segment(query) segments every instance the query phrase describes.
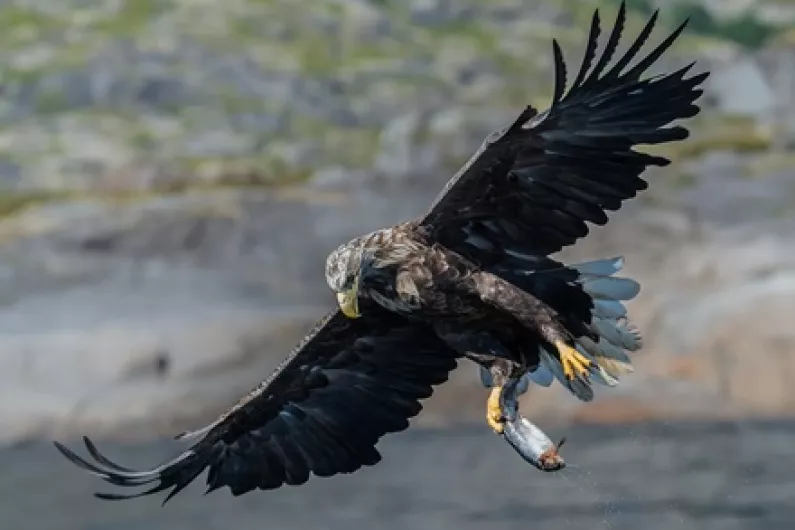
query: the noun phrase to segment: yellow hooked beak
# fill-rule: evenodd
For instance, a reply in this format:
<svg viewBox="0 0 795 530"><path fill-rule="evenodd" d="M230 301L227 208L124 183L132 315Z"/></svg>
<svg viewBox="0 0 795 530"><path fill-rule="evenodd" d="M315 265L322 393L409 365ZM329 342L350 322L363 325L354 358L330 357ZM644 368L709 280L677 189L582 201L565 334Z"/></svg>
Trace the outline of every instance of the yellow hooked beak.
<svg viewBox="0 0 795 530"><path fill-rule="evenodd" d="M359 311L358 298L358 277L354 282L353 286L348 290L336 294L339 307L345 316L352 319L359 318L361 315Z"/></svg>

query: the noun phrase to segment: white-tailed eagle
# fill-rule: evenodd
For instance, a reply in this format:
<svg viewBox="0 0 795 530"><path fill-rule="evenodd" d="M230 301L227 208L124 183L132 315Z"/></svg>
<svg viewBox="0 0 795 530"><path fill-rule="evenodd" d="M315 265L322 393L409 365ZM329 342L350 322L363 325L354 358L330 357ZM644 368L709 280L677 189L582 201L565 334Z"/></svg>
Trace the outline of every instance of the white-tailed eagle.
<svg viewBox="0 0 795 530"><path fill-rule="evenodd" d="M626 9L623 3L603 51L596 55L601 20L595 11L582 64L567 87L567 71L559 45L553 40L554 88L551 106L542 112L527 106L509 126L491 134L442 191L425 216L356 238L336 249L326 260L326 279L340 306L324 317L270 377L209 426L182 437L196 440L193 446L174 459L146 472L131 470L107 460L86 438L92 464L55 442L60 451L77 464L117 486L150 486L134 495L100 494L104 498L126 498L170 490L167 501L207 469L209 491L227 486L234 495L304 483L312 475L329 476L376 464L382 458L375 446L384 434L405 430L435 386L444 383L461 357L479 364L484 385L492 387L485 416L498 434L506 427L501 397L506 385L532 381L547 387L556 379L582 401L592 400L594 383L612 386L632 368L628 353L640 348L640 336L627 320L624 302L638 294L638 283L615 275L623 263L617 258L567 265L549 256L589 234L588 224L605 225L610 212L648 186L641 176L648 166L666 166L670 160L635 150L636 146L684 140L689 130L671 122L695 116L706 73L688 76L692 64L668 74L643 76L684 30L684 23L644 56L638 54L657 20L656 11L630 46L611 64L625 23Z"/></svg>

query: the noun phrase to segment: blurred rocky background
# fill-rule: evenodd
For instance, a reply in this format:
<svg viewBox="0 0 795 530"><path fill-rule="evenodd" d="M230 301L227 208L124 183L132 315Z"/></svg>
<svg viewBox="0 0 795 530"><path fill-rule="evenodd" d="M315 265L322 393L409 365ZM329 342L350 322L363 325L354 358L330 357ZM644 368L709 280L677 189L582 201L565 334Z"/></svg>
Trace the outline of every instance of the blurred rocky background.
<svg viewBox="0 0 795 530"><path fill-rule="evenodd" d="M551 37L559 38L572 69L579 65L591 12L599 4L605 25L612 22L618 1L568 0L294 0L2 0L0 10L0 441L10 443L83 434L146 438L201 425L262 379L334 302L323 281L323 261L330 250L351 236L421 214L440 188L490 131L504 125L527 103L546 108L552 86ZM795 0L631 0L627 35L635 36L652 9L663 8L654 43L685 16L691 16L690 28L658 67L666 70L697 59L696 69L713 71L690 140L661 149L675 164L647 175L652 187L564 255L569 260L626 255L626 272L644 284L630 311L646 337L635 373L615 389L603 389L593 403L584 406L558 387L531 390L523 409L542 424L767 418L789 418L795 408L795 149ZM420 426L482 421L484 396L472 365L465 363L426 405Z"/></svg>

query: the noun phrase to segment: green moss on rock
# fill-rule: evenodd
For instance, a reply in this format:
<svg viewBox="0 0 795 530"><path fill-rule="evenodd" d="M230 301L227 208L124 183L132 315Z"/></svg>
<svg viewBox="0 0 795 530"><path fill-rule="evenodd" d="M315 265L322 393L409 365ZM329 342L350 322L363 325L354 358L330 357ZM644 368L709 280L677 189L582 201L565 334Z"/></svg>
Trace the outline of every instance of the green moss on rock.
<svg viewBox="0 0 795 530"><path fill-rule="evenodd" d="M463 1L451 7L469 15L430 14L418 17L411 4L393 1L351 3L321 0L299 6L288 0L141 0L133 2L86 2L46 0L0 6L0 72L5 88L0 117L0 158L19 169L23 189L88 190L112 179L114 188L138 189L162 184L161 178L147 179L153 174L179 174L178 182L193 178L201 185L229 174L253 176L227 178L262 183L306 180L315 167L369 168L379 153L379 131L401 115L419 109L441 113L447 105L494 109L494 115L531 103L542 109L548 104L551 87L550 37L556 37L576 66L592 9L609 1L543 0L530 5L516 0ZM675 50L687 51L724 40L688 33ZM575 24L556 28L548 20L550 13L568 13ZM639 31L645 14L635 9L629 17L627 31ZM439 145L439 160L457 160L462 155Z"/></svg>

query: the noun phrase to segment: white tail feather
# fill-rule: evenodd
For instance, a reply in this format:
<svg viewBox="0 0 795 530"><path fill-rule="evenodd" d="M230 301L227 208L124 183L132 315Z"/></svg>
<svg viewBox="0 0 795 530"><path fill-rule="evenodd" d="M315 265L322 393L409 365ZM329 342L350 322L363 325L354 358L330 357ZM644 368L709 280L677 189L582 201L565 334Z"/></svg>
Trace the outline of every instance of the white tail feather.
<svg viewBox="0 0 795 530"><path fill-rule="evenodd" d="M619 380L613 376L606 370L602 366L597 364L597 367L591 375L591 379L596 382L604 386L610 387L614 387L619 384Z"/></svg>
<svg viewBox="0 0 795 530"><path fill-rule="evenodd" d="M596 357L602 357L612 359L627 364L631 364L631 360L628 354L621 348L611 343L603 337L599 338L598 342L594 342L590 339L586 337L581 337L577 340L592 355Z"/></svg>
<svg viewBox="0 0 795 530"><path fill-rule="evenodd" d="M634 368L631 363L629 356L621 349L613 345L603 338L600 338L598 344L585 337L578 338L579 344L594 357L596 363L606 371L611 376L617 380L622 375L633 372Z"/></svg>
<svg viewBox="0 0 795 530"><path fill-rule="evenodd" d="M592 324L599 334L614 345L629 351L637 351L642 345L641 337L635 328L629 328L626 324L616 321L604 319L594 318Z"/></svg>
<svg viewBox="0 0 795 530"><path fill-rule="evenodd" d="M597 357L592 354L580 344L576 344L576 349L589 360L596 365L595 371L591 375L592 380L603 385L612 387L618 385L618 380L606 371L604 369L599 363Z"/></svg>
<svg viewBox="0 0 795 530"><path fill-rule="evenodd" d="M544 348L540 348L540 360L550 371L557 380L565 385L566 383L566 378L562 366L555 357Z"/></svg>
<svg viewBox="0 0 795 530"><path fill-rule="evenodd" d="M616 319L621 318L626 316L627 310L622 302L615 300L594 299L593 301L594 307L592 311L593 316L601 318Z"/></svg>
<svg viewBox="0 0 795 530"><path fill-rule="evenodd" d="M569 268L577 271L579 275L577 282L581 284L584 290L596 301L614 302L612 304L606 303L602 309L606 312L619 312L621 317L627 312L619 301L633 299L640 291L639 283L631 279L612 276L623 268L624 262L622 256L570 265ZM618 317L610 315L614 318Z"/></svg>
<svg viewBox="0 0 795 530"><path fill-rule="evenodd" d="M520 379L516 386L516 395L523 395L528 391L530 382L529 374L525 373Z"/></svg>
<svg viewBox="0 0 795 530"><path fill-rule="evenodd" d="M582 275L578 280L582 285L584 291L588 293L591 297L596 299L617 300L631 300L640 292L640 284L632 279L626 278L610 277L587 275Z"/></svg>
<svg viewBox="0 0 795 530"><path fill-rule="evenodd" d="M634 372L634 368L630 363L626 363L605 357L599 357L597 360L598 364L609 374L618 380L623 375Z"/></svg>
<svg viewBox="0 0 795 530"><path fill-rule="evenodd" d="M623 268L624 262L623 257L613 257L615 258L610 258L580 263L569 266L569 268L576 270L581 274L599 276L610 276Z"/></svg>
<svg viewBox="0 0 795 530"><path fill-rule="evenodd" d="M625 337L625 349L631 351L636 351L643 347L643 339L639 330L627 320L618 320L615 324L616 328L621 332L623 337Z"/></svg>
<svg viewBox="0 0 795 530"><path fill-rule="evenodd" d="M526 374L527 379L528 378L540 386L549 387L552 383L554 379L553 373L550 370L544 363L540 363L537 368L533 371Z"/></svg>
<svg viewBox="0 0 795 530"><path fill-rule="evenodd" d="M556 357L549 353L545 348L540 348L540 354L541 362L551 371L554 376L563 386L567 388L578 398L583 401L591 401L594 396L593 391L589 384L579 379L575 379L571 381L567 380L562 366Z"/></svg>

